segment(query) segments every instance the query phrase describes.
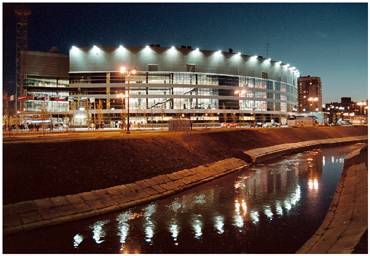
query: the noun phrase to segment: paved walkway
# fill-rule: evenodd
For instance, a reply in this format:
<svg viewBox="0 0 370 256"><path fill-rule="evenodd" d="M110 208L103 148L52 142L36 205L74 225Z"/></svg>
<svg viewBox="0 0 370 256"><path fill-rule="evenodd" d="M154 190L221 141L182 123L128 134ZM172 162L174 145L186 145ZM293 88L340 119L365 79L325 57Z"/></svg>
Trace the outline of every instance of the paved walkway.
<svg viewBox="0 0 370 256"><path fill-rule="evenodd" d="M368 172L366 164L363 162L354 164L345 169L329 210L322 224L316 232L300 249L297 253L351 253L357 245L368 226L367 220L368 198ZM350 160L347 157L346 161ZM354 157L352 154L350 157Z"/></svg>
<svg viewBox="0 0 370 256"><path fill-rule="evenodd" d="M162 175L128 184L76 194L20 202L13 204L5 205L3 213L4 233L7 234L49 225L53 225L94 216L116 211L125 208L155 200L161 197L170 195L193 186L216 178L238 170L248 165L246 161L236 158L230 158L200 166L190 169L181 170L170 174ZM271 154L275 157L284 154L291 153L293 148L296 151L302 151L314 146L325 145L329 145L362 141L367 140L367 136L359 136L334 139L330 139L283 144L266 148L259 148L244 152L252 158L253 162L261 161Z"/></svg>

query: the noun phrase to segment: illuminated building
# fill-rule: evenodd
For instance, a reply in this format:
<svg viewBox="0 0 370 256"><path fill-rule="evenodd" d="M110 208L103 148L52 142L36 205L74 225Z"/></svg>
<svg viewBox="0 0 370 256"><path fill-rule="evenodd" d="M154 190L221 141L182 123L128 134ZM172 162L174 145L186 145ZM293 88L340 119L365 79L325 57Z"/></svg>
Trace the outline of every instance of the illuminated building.
<svg viewBox="0 0 370 256"><path fill-rule="evenodd" d="M122 45L118 47L109 47L95 46L84 48L74 46L69 50L70 64L69 81L70 95L76 104L74 110L83 109L91 115L91 120L95 120L99 114L106 124L111 124L115 120L119 120L127 107L127 102L116 95L128 95L128 84L130 84L129 97L130 121L134 124L165 122L172 118L179 117L185 117L197 122L211 121L220 122L258 121L263 122L272 120L279 121L287 116L297 104L297 80L299 72L288 64L254 55L252 56L233 52L230 48L228 52L194 49L189 46L173 47L162 47L158 45L150 45L139 47L126 47ZM136 70L136 74L128 79L119 72L122 66Z"/></svg>
<svg viewBox="0 0 370 256"><path fill-rule="evenodd" d="M19 96L18 99L22 104L23 107L22 112L25 121L32 119L40 119L40 113L43 112L48 113L47 119L61 117L68 117L70 114L70 109L68 100L69 92L68 70L69 70L68 56L58 53L54 47L50 52L28 51L22 51L21 55L22 61L21 73L23 78L23 96Z"/></svg>
<svg viewBox="0 0 370 256"><path fill-rule="evenodd" d="M322 87L320 77L303 76L298 78L298 111L301 112L316 112L321 111L322 105Z"/></svg>

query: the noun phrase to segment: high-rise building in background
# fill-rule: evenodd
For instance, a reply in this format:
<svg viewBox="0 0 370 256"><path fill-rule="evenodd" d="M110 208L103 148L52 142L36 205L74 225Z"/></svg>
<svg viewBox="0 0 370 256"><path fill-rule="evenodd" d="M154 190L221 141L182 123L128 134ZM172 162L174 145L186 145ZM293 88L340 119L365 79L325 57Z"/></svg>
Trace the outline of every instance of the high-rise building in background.
<svg viewBox="0 0 370 256"><path fill-rule="evenodd" d="M322 88L321 81L320 77L302 76L298 78L298 111L301 112L314 112L321 111L322 101Z"/></svg>

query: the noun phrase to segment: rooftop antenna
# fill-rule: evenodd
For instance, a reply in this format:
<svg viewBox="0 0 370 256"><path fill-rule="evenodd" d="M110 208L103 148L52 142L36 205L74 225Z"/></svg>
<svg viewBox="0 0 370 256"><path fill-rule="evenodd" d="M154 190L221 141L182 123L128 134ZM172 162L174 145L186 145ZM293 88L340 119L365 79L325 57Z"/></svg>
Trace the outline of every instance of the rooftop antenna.
<svg viewBox="0 0 370 256"><path fill-rule="evenodd" d="M268 41L266 44L266 56L268 59L269 55L269 51L270 45Z"/></svg>

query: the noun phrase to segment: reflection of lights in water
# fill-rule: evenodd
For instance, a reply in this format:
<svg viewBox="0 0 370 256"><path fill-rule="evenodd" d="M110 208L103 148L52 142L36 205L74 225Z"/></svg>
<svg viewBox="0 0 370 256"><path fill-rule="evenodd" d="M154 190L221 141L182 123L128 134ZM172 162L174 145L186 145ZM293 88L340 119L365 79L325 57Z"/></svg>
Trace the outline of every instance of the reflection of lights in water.
<svg viewBox="0 0 370 256"><path fill-rule="evenodd" d="M77 248L81 243L84 239L84 237L80 234L76 234L73 238L74 242L73 240L73 244L74 248Z"/></svg>
<svg viewBox="0 0 370 256"><path fill-rule="evenodd" d="M325 156L323 156L322 159L322 165L325 166Z"/></svg>
<svg viewBox="0 0 370 256"><path fill-rule="evenodd" d="M242 228L244 224L244 222L243 218L240 214L236 214L236 216L235 214L233 218L234 220L234 225L239 228Z"/></svg>
<svg viewBox="0 0 370 256"><path fill-rule="evenodd" d="M146 217L151 217L151 216L156 210L156 205L153 203L149 205L143 210L145 210L144 215Z"/></svg>
<svg viewBox="0 0 370 256"><path fill-rule="evenodd" d="M140 250L134 250L136 249L132 250L125 248L127 249L121 249L121 250L124 255L133 254L140 254Z"/></svg>
<svg viewBox="0 0 370 256"><path fill-rule="evenodd" d="M151 217L156 210L156 205L153 203L152 203L145 208L144 216L145 216L144 228L145 236L145 241L149 243L152 242L152 239L154 235L154 230L155 226L151 219Z"/></svg>
<svg viewBox="0 0 370 256"><path fill-rule="evenodd" d="M169 232L170 232L172 237L175 242L177 241L177 239L179 232L179 227L177 223L176 219L173 218L170 223L169 226ZM177 243L174 244L177 245Z"/></svg>
<svg viewBox="0 0 370 256"><path fill-rule="evenodd" d="M199 215L194 215L193 218L192 223L192 227L194 232L194 236L196 239L200 239L202 235L202 230L203 224L201 220L201 215L197 214Z"/></svg>
<svg viewBox="0 0 370 256"><path fill-rule="evenodd" d="M255 224L259 222L259 213L257 211L253 211L253 209L250 213L250 216L253 223Z"/></svg>
<svg viewBox="0 0 370 256"><path fill-rule="evenodd" d="M234 202L235 211L238 215L240 212L240 204L238 200L236 199Z"/></svg>
<svg viewBox="0 0 370 256"><path fill-rule="evenodd" d="M181 202L180 204L177 200L177 198L168 206L172 211L176 212L182 207Z"/></svg>
<svg viewBox="0 0 370 256"><path fill-rule="evenodd" d="M234 204L236 214L240 214L240 211L241 209L244 216L246 215L248 210L247 205L244 199L242 199L240 203L238 199L235 199Z"/></svg>
<svg viewBox="0 0 370 256"><path fill-rule="evenodd" d="M284 202L284 206L287 211L289 211L292 207L289 200L285 200Z"/></svg>
<svg viewBox="0 0 370 256"><path fill-rule="evenodd" d="M313 158L307 158L307 161L313 161Z"/></svg>
<svg viewBox="0 0 370 256"><path fill-rule="evenodd" d="M99 221L95 222L92 226L89 227L92 229L93 234L93 238L98 245L103 242L105 241L100 239L105 236L105 230L104 232L103 226L109 222L109 221L105 220L107 221Z"/></svg>
<svg viewBox="0 0 370 256"><path fill-rule="evenodd" d="M151 220L147 220L145 223L145 241L150 243L151 242L154 235L154 225L152 221Z"/></svg>
<svg viewBox="0 0 370 256"><path fill-rule="evenodd" d="M196 204L204 204L206 203L205 196L206 195L203 194L195 196L194 200Z"/></svg>
<svg viewBox="0 0 370 256"><path fill-rule="evenodd" d="M331 156L331 163L334 163L334 156Z"/></svg>
<svg viewBox="0 0 370 256"><path fill-rule="evenodd" d="M267 219L268 217L271 221L273 217L273 214L271 210L270 206L264 206L264 213L267 217Z"/></svg>
<svg viewBox="0 0 370 256"><path fill-rule="evenodd" d="M241 206L243 211L243 215L246 215L247 211L247 205L244 199L242 199L242 201Z"/></svg>
<svg viewBox="0 0 370 256"><path fill-rule="evenodd" d="M118 222L118 235L120 238L120 243L123 244L124 244L128 235L129 230L129 226L128 221L134 217L130 211L127 212L124 212L118 215L116 219Z"/></svg>
<svg viewBox="0 0 370 256"><path fill-rule="evenodd" d="M308 186L309 190L318 190L319 186L317 178L313 178L312 180L312 178L308 180Z"/></svg>
<svg viewBox="0 0 370 256"><path fill-rule="evenodd" d="M222 216L215 216L214 219L214 226L217 231L218 234L223 234L224 232L224 217Z"/></svg>
<svg viewBox="0 0 370 256"><path fill-rule="evenodd" d="M282 216L283 214L283 210L281 206L281 204L278 200L276 203L276 211L278 215Z"/></svg>
<svg viewBox="0 0 370 256"><path fill-rule="evenodd" d="M339 158L339 163L343 164L344 162L344 158L342 157Z"/></svg>
<svg viewBox="0 0 370 256"><path fill-rule="evenodd" d="M300 200L301 196L300 186L298 184L295 191L291 196L290 201L292 205L296 205L296 203Z"/></svg>

